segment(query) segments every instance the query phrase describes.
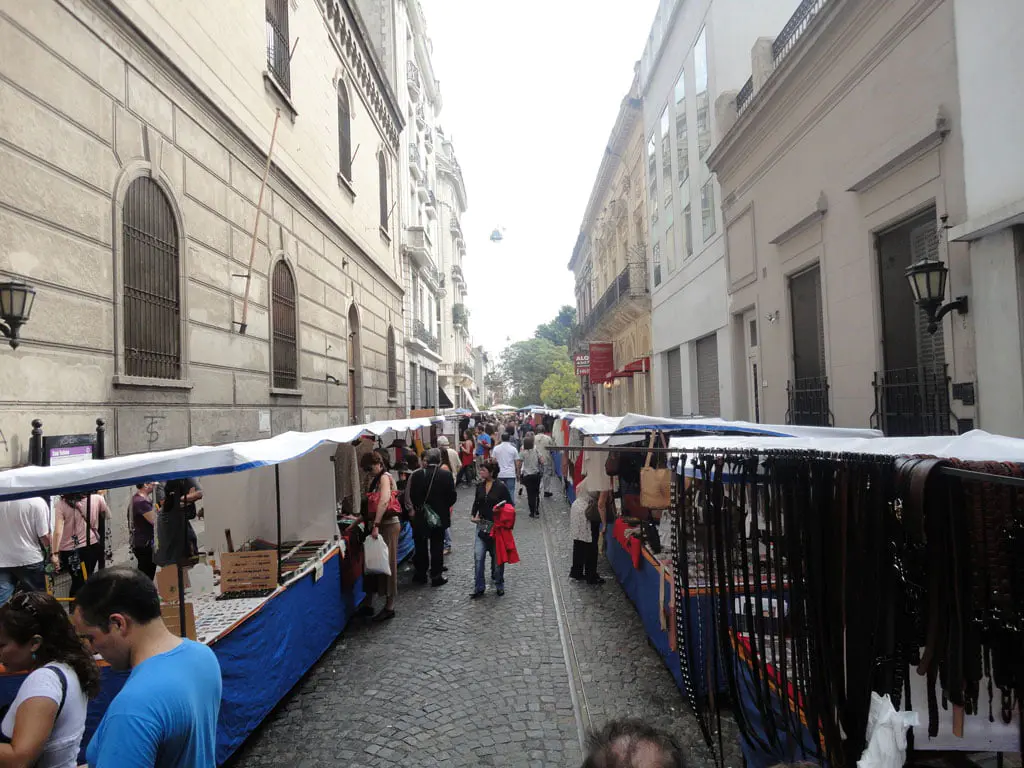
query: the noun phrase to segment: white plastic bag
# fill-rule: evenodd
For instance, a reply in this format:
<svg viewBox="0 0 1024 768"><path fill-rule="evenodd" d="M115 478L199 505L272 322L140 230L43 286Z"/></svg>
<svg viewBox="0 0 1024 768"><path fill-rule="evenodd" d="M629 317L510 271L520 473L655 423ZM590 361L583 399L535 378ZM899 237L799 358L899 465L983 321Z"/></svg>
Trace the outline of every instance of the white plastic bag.
<svg viewBox="0 0 1024 768"><path fill-rule="evenodd" d="M857 763L858 768L900 768L906 761L907 729L919 725L918 713L914 712L897 712L893 707L889 696L881 696L872 692L867 729L867 746Z"/></svg>
<svg viewBox="0 0 1024 768"><path fill-rule="evenodd" d="M364 541L365 574L374 574L387 576L391 575L389 559L389 551L382 535L378 535L376 539L371 536Z"/></svg>

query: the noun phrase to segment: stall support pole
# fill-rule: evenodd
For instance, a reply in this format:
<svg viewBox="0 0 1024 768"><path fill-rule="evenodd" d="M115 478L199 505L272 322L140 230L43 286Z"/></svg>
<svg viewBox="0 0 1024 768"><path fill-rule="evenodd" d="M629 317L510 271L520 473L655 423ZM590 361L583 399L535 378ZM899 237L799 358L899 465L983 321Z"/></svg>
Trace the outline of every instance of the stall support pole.
<svg viewBox="0 0 1024 768"><path fill-rule="evenodd" d="M176 565L177 575L177 589L179 613L179 619L180 637L185 638L187 637L185 594L184 566L180 563Z"/></svg>
<svg viewBox="0 0 1024 768"><path fill-rule="evenodd" d="M277 582L279 585L282 581L281 572L281 502L280 483L279 464L275 464L275 484L276 506L277 547Z"/></svg>

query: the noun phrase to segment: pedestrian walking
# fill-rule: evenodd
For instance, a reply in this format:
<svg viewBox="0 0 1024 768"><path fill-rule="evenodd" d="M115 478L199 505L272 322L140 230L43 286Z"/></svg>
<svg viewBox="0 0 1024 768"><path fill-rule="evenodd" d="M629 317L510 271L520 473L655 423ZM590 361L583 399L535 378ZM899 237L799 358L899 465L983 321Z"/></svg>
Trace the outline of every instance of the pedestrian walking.
<svg viewBox="0 0 1024 768"><path fill-rule="evenodd" d="M159 766L163 768L187 768L216 765L217 722L222 692L221 672L216 656L207 645L173 635L162 621L159 596L154 582L136 568L117 566L100 570L79 590L72 619L76 632L115 670L132 670L130 675L107 709L85 752L89 768L119 768L123 766Z"/></svg>
<svg viewBox="0 0 1024 768"><path fill-rule="evenodd" d="M136 559L139 569L150 578L154 578L156 571L156 565L154 559L154 547L156 516L151 498L154 483L144 483L136 485L136 491L131 500L127 511L132 551Z"/></svg>
<svg viewBox="0 0 1024 768"><path fill-rule="evenodd" d="M526 490L529 508L529 517L534 518L540 518L540 490L543 473L543 469L539 452L535 446L535 437L529 432L523 440L523 446L519 453L520 479Z"/></svg>
<svg viewBox="0 0 1024 768"><path fill-rule="evenodd" d="M49 532L49 509L42 499L34 497L26 499L0 502L0 606L5 605L17 591L46 591L45 569L45 551L51 547Z"/></svg>
<svg viewBox="0 0 1024 768"><path fill-rule="evenodd" d="M497 462L499 470L498 478L507 486L511 502L515 503L516 480L519 474L519 454L512 442L509 433L503 433L500 438L500 442L494 449L492 453L493 459Z"/></svg>
<svg viewBox="0 0 1024 768"><path fill-rule="evenodd" d="M481 481L478 485L472 509L472 521L477 525L474 546L474 564L475 588L471 598L480 598L486 591L485 572L486 559L489 554L491 558L491 576L498 595L504 595L504 566L498 566L495 559L494 539L490 536L494 521L494 508L505 503L513 503L507 486L497 478L499 469L496 461L484 462L480 469Z"/></svg>
<svg viewBox="0 0 1024 768"><path fill-rule="evenodd" d="M0 766L38 766L42 768L75 768L78 756L85 729L88 698L96 697L100 690L100 674L96 662L78 637L65 610L56 599L44 592L25 592L16 596L0 609L0 661L8 673L27 674L0 723Z"/></svg>
<svg viewBox="0 0 1024 768"><path fill-rule="evenodd" d="M385 605L372 619L378 623L395 617L394 607L397 594L397 554L399 535L401 527L401 506L394 480L388 470L387 459L379 452L374 451L363 455L360 467L371 475L367 491L367 523L370 528L370 536L375 540L382 536L388 550L390 574L365 574L364 585L372 609L372 595L376 593L385 599Z"/></svg>
<svg viewBox="0 0 1024 768"><path fill-rule="evenodd" d="M581 768L687 768L688 764L682 749L673 737L639 720L626 719L610 722L599 731L590 734L587 740L587 755Z"/></svg>
<svg viewBox="0 0 1024 768"><path fill-rule="evenodd" d="M472 482L471 475L474 468L473 460L474 452L474 441L470 430L463 431L463 438L461 442L459 451L461 466L457 478L457 485L465 481L468 485Z"/></svg>
<svg viewBox="0 0 1024 768"><path fill-rule="evenodd" d="M441 454L442 460L442 468L447 469L455 479L461 467L458 453L450 447L450 443L447 437L442 435L438 439L438 448ZM451 554L452 547L451 530L450 526L444 530L444 549L443 554L446 556ZM457 488L458 484L456 480L455 487Z"/></svg>
<svg viewBox="0 0 1024 768"><path fill-rule="evenodd" d="M551 490L554 480L554 462L549 450L553 444L553 440L547 432L546 428L543 423L539 423L536 427L535 434L535 447L539 452L542 459L543 469L542 490L545 498L550 498L554 495Z"/></svg>
<svg viewBox="0 0 1024 768"><path fill-rule="evenodd" d="M198 479L186 477L168 481L164 487L165 500L157 515L154 560L158 566L178 565L184 567L193 565L198 554L198 544L196 535L191 523L198 515L196 502L203 498L203 492Z"/></svg>
<svg viewBox="0 0 1024 768"><path fill-rule="evenodd" d="M610 495L608 491L595 491L588 487L589 479L585 479L577 488L577 496L570 508L570 534L573 540L573 549L572 564L569 575L572 579L593 584L602 584L606 581L598 575L597 567L598 557L598 545L600 534L604 529L606 514L606 508Z"/></svg>
<svg viewBox="0 0 1024 768"><path fill-rule="evenodd" d="M59 552L53 553L52 558L55 569L67 571L71 578L70 597L75 597L85 580L93 575L104 555L103 546L99 532L109 514L109 509L104 498L98 494L79 494L62 495L55 504L55 519L53 540L58 543Z"/></svg>
<svg viewBox="0 0 1024 768"><path fill-rule="evenodd" d="M432 587L440 587L448 582L444 575L444 532L451 524L451 509L458 498L452 473L440 469L441 455L439 449L431 449L425 452L425 466L412 474L409 481L409 496L414 510L413 527L415 541L414 562L414 581L425 583L429 575Z"/></svg>

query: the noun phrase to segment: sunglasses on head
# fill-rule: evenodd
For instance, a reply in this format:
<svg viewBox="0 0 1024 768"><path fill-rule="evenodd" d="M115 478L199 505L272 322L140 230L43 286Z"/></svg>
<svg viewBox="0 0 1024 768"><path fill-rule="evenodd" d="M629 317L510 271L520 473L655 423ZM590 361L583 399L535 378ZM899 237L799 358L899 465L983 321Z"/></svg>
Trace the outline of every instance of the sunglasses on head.
<svg viewBox="0 0 1024 768"><path fill-rule="evenodd" d="M20 593L11 599L9 604L12 610L25 612L34 617L38 617L38 612L32 601L29 593Z"/></svg>

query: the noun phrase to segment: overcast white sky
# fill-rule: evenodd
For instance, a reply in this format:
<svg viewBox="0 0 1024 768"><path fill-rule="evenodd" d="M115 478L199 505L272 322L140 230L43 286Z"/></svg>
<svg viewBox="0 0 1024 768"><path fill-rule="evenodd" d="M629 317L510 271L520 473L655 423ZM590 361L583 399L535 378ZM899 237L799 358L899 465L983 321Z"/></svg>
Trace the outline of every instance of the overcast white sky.
<svg viewBox="0 0 1024 768"><path fill-rule="evenodd" d="M469 206L462 223L468 250L464 267L469 291L470 327L475 342L498 354L509 336L513 342L530 337L537 324L552 319L562 304L575 304L572 274L567 268L585 208L620 103L632 81L634 63L639 59L657 8L657 0L422 0L433 48L432 62L441 86L443 108L439 122L451 139L464 174ZM490 243L490 231L499 226L505 229L502 243Z"/></svg>

